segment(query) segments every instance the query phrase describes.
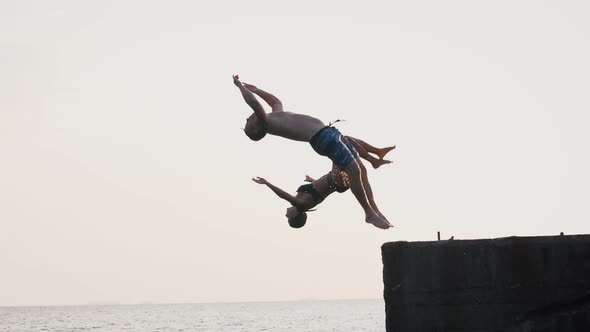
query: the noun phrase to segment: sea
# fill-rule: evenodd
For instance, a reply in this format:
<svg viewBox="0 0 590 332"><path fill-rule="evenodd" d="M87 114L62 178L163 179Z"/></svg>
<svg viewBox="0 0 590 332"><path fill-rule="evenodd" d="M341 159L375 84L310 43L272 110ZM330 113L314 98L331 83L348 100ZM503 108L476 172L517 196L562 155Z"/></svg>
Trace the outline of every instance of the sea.
<svg viewBox="0 0 590 332"><path fill-rule="evenodd" d="M219 303L195 304L158 304L112 305L56 306L28 307L0 307L0 331L12 332L39 331L81 331L104 332L134 331L149 332L214 331L302 331L306 332L315 331L385 331L385 305L382 299L374 300L341 300L319 301Z"/></svg>

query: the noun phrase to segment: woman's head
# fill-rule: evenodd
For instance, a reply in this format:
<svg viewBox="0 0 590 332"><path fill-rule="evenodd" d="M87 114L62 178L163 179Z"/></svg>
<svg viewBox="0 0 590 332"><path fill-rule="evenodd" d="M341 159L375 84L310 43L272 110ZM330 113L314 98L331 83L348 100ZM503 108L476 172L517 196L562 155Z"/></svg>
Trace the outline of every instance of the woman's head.
<svg viewBox="0 0 590 332"><path fill-rule="evenodd" d="M300 228L304 226L306 222L307 216L306 212L297 210L295 207L289 207L288 209L287 207L286 217L288 218L288 222L291 227L296 228Z"/></svg>

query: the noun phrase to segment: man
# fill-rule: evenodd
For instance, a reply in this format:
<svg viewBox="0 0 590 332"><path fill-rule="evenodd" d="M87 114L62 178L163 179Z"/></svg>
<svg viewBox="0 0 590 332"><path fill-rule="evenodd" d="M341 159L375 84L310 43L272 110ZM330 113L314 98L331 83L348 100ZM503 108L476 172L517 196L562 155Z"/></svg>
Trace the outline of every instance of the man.
<svg viewBox="0 0 590 332"><path fill-rule="evenodd" d="M262 139L267 133L298 141L309 142L314 150L321 155L327 156L337 166L348 175L350 188L365 213L365 221L381 229L386 229L393 227L379 210L374 201L373 194L367 178L367 173L357 153L349 141L335 128L330 125L326 126L321 120L307 115L283 111L283 104L277 97L253 85L242 83L237 75L233 75L233 82L239 89L245 101L254 111L252 115L248 117L244 131L249 138L255 141ZM271 113L266 113L254 94L263 99L272 109Z"/></svg>

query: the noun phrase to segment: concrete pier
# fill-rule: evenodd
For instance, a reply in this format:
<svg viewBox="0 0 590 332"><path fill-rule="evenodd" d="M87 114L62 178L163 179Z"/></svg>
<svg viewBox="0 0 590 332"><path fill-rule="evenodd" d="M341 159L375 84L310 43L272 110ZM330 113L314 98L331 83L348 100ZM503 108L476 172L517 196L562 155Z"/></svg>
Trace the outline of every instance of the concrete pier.
<svg viewBox="0 0 590 332"><path fill-rule="evenodd" d="M492 239L421 242L395 242L382 244L384 291L386 310L386 331L512 331L516 332L549 331L590 331L590 235L574 235L576 236L514 237Z"/></svg>

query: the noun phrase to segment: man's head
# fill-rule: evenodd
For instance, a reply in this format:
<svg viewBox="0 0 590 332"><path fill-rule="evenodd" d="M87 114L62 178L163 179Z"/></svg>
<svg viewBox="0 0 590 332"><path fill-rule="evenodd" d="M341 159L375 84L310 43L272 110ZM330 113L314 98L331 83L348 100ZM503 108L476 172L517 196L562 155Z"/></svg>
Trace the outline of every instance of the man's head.
<svg viewBox="0 0 590 332"><path fill-rule="evenodd" d="M247 119L246 124L244 130L245 134L252 140L254 141L258 141L262 139L266 134L266 130L262 124L258 119L254 113L249 117Z"/></svg>
<svg viewBox="0 0 590 332"><path fill-rule="evenodd" d="M306 212L302 212L298 211L295 207L289 207L288 209L287 207L286 217L288 218L288 222L291 227L296 228L300 228L304 226L306 222L307 216Z"/></svg>

